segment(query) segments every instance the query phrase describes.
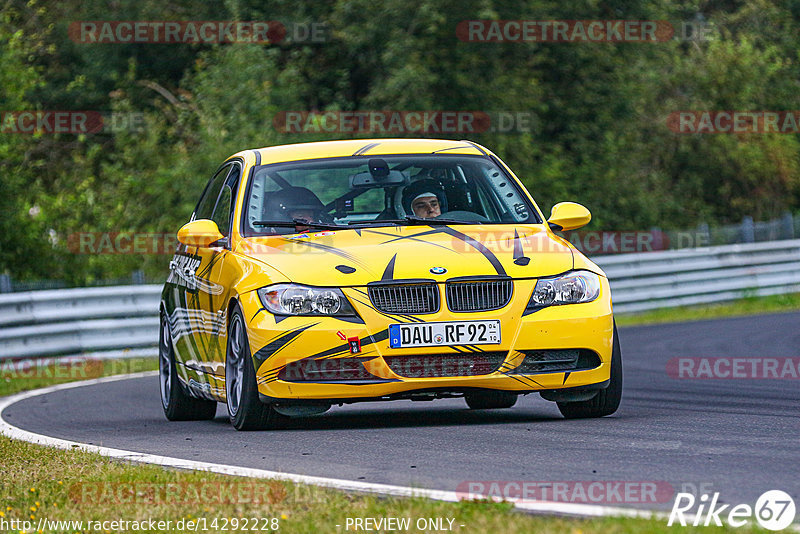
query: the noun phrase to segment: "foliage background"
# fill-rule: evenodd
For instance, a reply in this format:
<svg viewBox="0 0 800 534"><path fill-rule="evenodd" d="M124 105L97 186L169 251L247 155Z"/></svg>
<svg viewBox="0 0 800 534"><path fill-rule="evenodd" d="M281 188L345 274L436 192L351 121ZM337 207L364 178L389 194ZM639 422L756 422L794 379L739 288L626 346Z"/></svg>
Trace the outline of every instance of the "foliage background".
<svg viewBox="0 0 800 534"><path fill-rule="evenodd" d="M68 252L65 239L74 232L105 231L174 232L187 219L205 182L222 159L240 149L341 137L336 135L278 133L271 124L274 114L288 110L468 110L533 112L538 120L531 132L475 134L472 139L495 150L522 178L546 213L555 202L572 199L587 205L594 214L593 229L618 230L687 228L702 222L717 224L739 221L746 214L762 220L797 210L800 197L800 141L797 135L677 135L666 127L666 117L675 110L800 110L800 0L650 2L455 0L335 0L328 2L301 0L228 0L217 3L142 0L30 1L9 0L0 9L0 110L91 110L145 113L145 129L92 135L0 135L0 271L19 279L55 278L78 284L127 275L138 268L155 278L165 272L167 256L79 255ZM68 39L68 24L82 20L279 20L285 23L323 23L328 39L320 43L286 41L275 45L79 44ZM703 22L713 27L712 39L645 43L465 43L456 38L457 23L469 19L617 19Z"/></svg>

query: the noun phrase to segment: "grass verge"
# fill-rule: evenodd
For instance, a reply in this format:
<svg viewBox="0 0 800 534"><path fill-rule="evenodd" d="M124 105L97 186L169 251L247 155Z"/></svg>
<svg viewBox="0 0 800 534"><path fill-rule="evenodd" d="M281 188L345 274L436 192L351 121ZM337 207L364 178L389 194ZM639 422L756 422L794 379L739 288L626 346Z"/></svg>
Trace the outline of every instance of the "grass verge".
<svg viewBox="0 0 800 534"><path fill-rule="evenodd" d="M201 532L262 531L276 530L294 533L347 532L348 518L409 518L411 526L407 532L438 532L438 528L417 528L416 521L439 519L454 532L471 533L501 532L506 533L528 533L539 532L573 534L592 533L674 533L675 529L659 519L630 519L618 518L578 519L527 515L514 511L510 504L468 501L449 503L420 498L396 498L361 495L280 481L245 479L206 473L170 470L152 466L129 465L79 450L61 451L0 437L0 456L6 476L2 484L2 509L0 521L30 520L33 533L41 526L40 520L48 520L41 532L193 531L195 523ZM679 531L710 533L728 531L720 528L697 527ZM80 521L84 523L56 526L54 521ZM149 521L163 521L162 528L150 528ZM145 529L133 528L131 521L145 523ZM128 525L108 523L115 520L129 521ZM258 530L253 528L253 518L257 519Z"/></svg>
<svg viewBox="0 0 800 534"><path fill-rule="evenodd" d="M409 520L407 532L442 532L442 527L463 533L526 533L537 532L573 534L596 533L612 534L655 533L675 533L663 519L600 518L592 519L534 516L516 511L511 504L470 501L450 503L421 498L398 498L356 494L275 480L247 479L208 473L175 470L146 465L131 465L81 450L63 451L0 437L0 464L5 475L0 483L0 532L187 532L279 531L297 533L369 531L352 528L354 519L400 518ZM24 378L7 376L0 383L0 395L98 376L150 370L158 367L155 359L93 362L94 367L78 367L65 373L54 368ZM687 527L680 532L750 532L755 530L699 527Z"/></svg>
<svg viewBox="0 0 800 534"><path fill-rule="evenodd" d="M794 293L762 297L749 297L729 302L709 305L693 306L660 309L636 314L622 314L614 316L619 326L627 326L666 323L751 315L758 314L800 310L800 294Z"/></svg>
<svg viewBox="0 0 800 534"><path fill-rule="evenodd" d="M37 365L35 360L23 360L19 361L7 360L0 361L0 397L9 395L28 390L41 388L57 384L100 377L156 370L158 369L158 358L131 358L111 360L104 360L87 357L64 362L60 362L49 365Z"/></svg>

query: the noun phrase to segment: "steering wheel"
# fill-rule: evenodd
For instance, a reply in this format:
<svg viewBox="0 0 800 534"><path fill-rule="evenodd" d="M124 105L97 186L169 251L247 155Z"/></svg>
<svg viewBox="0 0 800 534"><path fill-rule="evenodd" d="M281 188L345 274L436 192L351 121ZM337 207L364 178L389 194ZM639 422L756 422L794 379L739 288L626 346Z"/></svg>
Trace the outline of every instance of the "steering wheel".
<svg viewBox="0 0 800 534"><path fill-rule="evenodd" d="M455 210L453 211L446 212L434 218L435 219L451 219L472 222L490 222L489 218L473 212L460 210Z"/></svg>

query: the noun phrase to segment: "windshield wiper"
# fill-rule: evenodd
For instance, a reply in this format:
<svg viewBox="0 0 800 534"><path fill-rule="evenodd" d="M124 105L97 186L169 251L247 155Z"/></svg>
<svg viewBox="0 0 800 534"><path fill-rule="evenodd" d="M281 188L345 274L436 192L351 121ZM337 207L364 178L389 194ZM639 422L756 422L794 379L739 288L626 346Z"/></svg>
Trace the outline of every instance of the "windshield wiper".
<svg viewBox="0 0 800 534"><path fill-rule="evenodd" d="M334 223L326 223L312 222L296 218L291 221L256 221L250 224L253 226L257 226L287 228L293 228L297 230L298 228L303 227L334 230L337 229L346 229L350 227Z"/></svg>
<svg viewBox="0 0 800 534"><path fill-rule="evenodd" d="M468 221L444 218L424 218L416 216L406 216L405 220L416 224L433 225L462 224L483 224L479 221Z"/></svg>
<svg viewBox="0 0 800 534"><path fill-rule="evenodd" d="M426 218L414 216L407 216L403 219L389 219L366 221L371 224L391 224L400 225L410 223L416 225L431 225L429 226L456 224L484 224L479 221L469 221L441 218Z"/></svg>

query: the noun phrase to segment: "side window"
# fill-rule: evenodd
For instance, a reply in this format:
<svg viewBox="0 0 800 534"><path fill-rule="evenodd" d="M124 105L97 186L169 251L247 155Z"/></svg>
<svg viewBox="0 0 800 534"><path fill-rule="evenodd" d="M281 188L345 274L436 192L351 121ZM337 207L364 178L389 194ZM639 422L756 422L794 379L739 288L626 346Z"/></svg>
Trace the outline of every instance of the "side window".
<svg viewBox="0 0 800 534"><path fill-rule="evenodd" d="M231 224L231 219L233 212L233 199L236 193L239 180L240 170L239 165L234 165L230 174L224 183L211 218L216 223L224 237L228 237L230 232Z"/></svg>
<svg viewBox="0 0 800 534"><path fill-rule="evenodd" d="M226 165L216 173L207 186L195 210L193 220L202 219L211 219L216 201L231 165Z"/></svg>

